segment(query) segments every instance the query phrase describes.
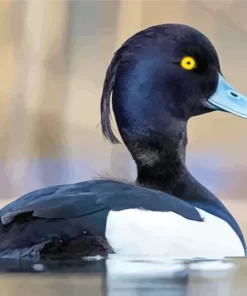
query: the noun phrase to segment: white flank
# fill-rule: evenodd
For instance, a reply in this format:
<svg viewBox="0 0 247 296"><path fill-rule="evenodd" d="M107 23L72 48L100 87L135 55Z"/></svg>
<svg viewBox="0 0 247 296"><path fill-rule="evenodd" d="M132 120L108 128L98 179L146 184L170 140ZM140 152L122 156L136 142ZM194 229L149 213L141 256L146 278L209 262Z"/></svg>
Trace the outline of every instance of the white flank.
<svg viewBox="0 0 247 296"><path fill-rule="evenodd" d="M172 258L185 259L199 257L214 259L215 258L245 256L245 252L243 248L240 240L234 231L225 221L202 210L197 208L202 218L204 218L204 222L191 221L173 212L157 212L138 209L129 209L121 211L110 211L107 219L106 232L106 238L113 249L118 255L149 256L163 256Z"/></svg>

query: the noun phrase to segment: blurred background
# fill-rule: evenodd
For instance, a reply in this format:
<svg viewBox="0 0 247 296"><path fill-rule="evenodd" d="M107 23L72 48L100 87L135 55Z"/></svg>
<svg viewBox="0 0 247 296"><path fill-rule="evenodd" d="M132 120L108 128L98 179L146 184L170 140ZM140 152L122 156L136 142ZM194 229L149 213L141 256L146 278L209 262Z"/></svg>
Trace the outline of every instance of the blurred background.
<svg viewBox="0 0 247 296"><path fill-rule="evenodd" d="M246 19L247 1L227 0L164 1L146 0L101 0L69 0L0 0L0 7L0 141L0 167L1 205L31 190L54 184L74 182L90 179L98 174L106 174L129 179L135 179L135 167L127 150L121 145L113 146L104 141L101 134L99 106L105 71L115 50L129 37L141 29L156 24L171 22L184 23L195 27L207 35L214 44L218 51L224 75L231 84L240 91L247 94L247 23ZM213 192L218 195L234 214L247 235L247 156L247 121L226 114L216 113L195 118L189 122L189 140L187 163L194 176Z"/></svg>

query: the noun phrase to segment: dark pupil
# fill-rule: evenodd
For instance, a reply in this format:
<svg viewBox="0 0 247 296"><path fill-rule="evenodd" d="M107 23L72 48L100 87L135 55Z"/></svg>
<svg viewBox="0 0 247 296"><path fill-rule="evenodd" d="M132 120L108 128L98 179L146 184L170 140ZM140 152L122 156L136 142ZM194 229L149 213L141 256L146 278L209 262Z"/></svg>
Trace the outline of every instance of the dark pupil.
<svg viewBox="0 0 247 296"><path fill-rule="evenodd" d="M187 61L187 64L190 65L190 61Z"/></svg>

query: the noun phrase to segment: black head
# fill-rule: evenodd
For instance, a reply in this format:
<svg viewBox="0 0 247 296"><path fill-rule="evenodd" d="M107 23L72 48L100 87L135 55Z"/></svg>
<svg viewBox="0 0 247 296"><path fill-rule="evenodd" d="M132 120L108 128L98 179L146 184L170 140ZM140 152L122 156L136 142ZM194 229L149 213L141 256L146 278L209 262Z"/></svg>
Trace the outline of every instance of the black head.
<svg viewBox="0 0 247 296"><path fill-rule="evenodd" d="M104 136L114 143L118 142L111 129L110 122L110 97L112 93L112 102L117 124L123 140L127 139L127 134L140 134L153 132L162 134L167 124L187 122L190 117L212 111L212 108L207 107L207 99L216 91L220 67L217 53L210 41L200 32L186 25L172 24L152 26L138 33L126 41L116 53L107 71L101 103L102 124Z"/></svg>
<svg viewBox="0 0 247 296"><path fill-rule="evenodd" d="M136 162L139 176L146 166L152 167L152 172L159 170L154 164L164 167L169 159L168 169L174 168L177 175L179 164L184 164L187 139L186 132L187 122L191 117L209 112L217 109L226 110L243 117L247 117L247 98L232 89L222 76L217 52L210 41L201 33L195 29L185 25L175 24L166 24L151 27L136 34L125 42L115 54L107 71L101 102L102 131L105 137L113 143L119 143L111 128L110 117L110 98L112 94L113 109L118 128L123 140Z"/></svg>

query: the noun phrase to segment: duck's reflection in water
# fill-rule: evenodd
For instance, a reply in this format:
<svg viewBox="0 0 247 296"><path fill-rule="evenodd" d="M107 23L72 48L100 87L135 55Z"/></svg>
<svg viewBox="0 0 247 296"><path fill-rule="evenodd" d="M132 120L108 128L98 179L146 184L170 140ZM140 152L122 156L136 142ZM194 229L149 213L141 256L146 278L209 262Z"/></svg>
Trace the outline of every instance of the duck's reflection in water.
<svg viewBox="0 0 247 296"><path fill-rule="evenodd" d="M232 286L233 275L236 270L232 263L216 261L195 263L163 260L154 260L150 261L125 258L124 259L109 258L111 259L96 261L83 261L85 260L55 262L57 261L36 262L26 261L0 261L0 271L4 272L0 275L0 295L13 296L37 296L41 295L64 296L90 295L94 296L146 296L150 295L155 296L195 296L206 295L223 296L233 295Z"/></svg>
<svg viewBox="0 0 247 296"><path fill-rule="evenodd" d="M187 295L191 296L208 295L231 295L233 273L235 270L235 266L232 262L214 261L203 261L195 263L162 260L150 261L123 260L117 259L115 260L108 260L106 263L107 271L106 275L107 291L107 295L112 296L135 296L140 295L144 296L148 295L161 296L159 295L183 296Z"/></svg>

